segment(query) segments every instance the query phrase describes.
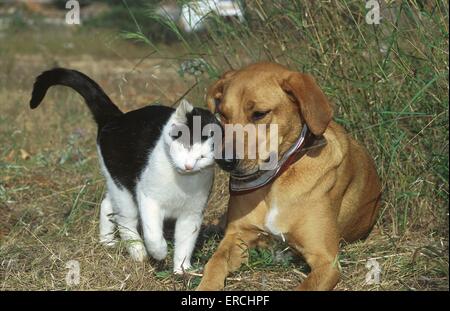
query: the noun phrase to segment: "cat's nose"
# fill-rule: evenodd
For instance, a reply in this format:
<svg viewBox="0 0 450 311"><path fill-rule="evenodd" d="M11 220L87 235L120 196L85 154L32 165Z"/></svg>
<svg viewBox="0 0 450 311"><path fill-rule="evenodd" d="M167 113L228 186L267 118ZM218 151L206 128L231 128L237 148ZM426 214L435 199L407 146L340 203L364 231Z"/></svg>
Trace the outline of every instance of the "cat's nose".
<svg viewBox="0 0 450 311"><path fill-rule="evenodd" d="M193 165L189 164L185 164L185 170L189 171L193 169Z"/></svg>

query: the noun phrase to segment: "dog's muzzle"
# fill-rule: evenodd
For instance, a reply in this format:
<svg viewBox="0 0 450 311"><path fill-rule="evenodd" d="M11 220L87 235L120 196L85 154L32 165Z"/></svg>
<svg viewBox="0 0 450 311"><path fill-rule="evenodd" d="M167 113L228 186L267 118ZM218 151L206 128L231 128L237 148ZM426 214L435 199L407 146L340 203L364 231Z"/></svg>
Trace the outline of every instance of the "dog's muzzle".
<svg viewBox="0 0 450 311"><path fill-rule="evenodd" d="M217 159L216 162L222 170L229 172L236 170L239 161L236 159L227 159L221 158L223 159Z"/></svg>
<svg viewBox="0 0 450 311"><path fill-rule="evenodd" d="M231 195L245 194L254 191L271 183L294 163L300 159L306 152L312 148L322 147L327 143L323 136L319 137L314 136L308 129L307 125L304 125L300 135L297 140L280 159L274 169L270 170L261 170L257 169L251 172L245 173L241 173L236 170L237 164L233 164L234 170L231 170L229 185L229 190Z"/></svg>

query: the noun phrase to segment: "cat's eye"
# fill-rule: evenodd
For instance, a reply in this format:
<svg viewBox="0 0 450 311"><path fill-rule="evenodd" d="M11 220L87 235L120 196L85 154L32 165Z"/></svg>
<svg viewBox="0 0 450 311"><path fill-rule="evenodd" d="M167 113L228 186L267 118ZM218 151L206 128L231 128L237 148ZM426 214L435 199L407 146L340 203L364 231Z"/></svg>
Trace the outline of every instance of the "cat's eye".
<svg viewBox="0 0 450 311"><path fill-rule="evenodd" d="M206 133L203 133L202 136L203 138L208 139L212 137L213 137L213 133L215 133L211 130Z"/></svg>
<svg viewBox="0 0 450 311"><path fill-rule="evenodd" d="M170 135L173 140L179 139L181 137L182 133L181 131L177 133L171 133Z"/></svg>
<svg viewBox="0 0 450 311"><path fill-rule="evenodd" d="M266 116L272 111L270 110L266 110L268 111L257 111L253 112L251 117L252 121L257 121L262 119Z"/></svg>
<svg viewBox="0 0 450 311"><path fill-rule="evenodd" d="M178 125L174 124L173 124L171 129L169 133L170 137L174 140L175 140L181 137L183 133L181 129Z"/></svg>

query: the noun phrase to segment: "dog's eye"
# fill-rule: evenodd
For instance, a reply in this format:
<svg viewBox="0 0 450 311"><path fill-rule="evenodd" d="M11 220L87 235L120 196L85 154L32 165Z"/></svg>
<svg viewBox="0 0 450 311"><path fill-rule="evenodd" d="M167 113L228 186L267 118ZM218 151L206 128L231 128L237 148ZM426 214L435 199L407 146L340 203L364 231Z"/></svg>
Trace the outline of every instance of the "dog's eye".
<svg viewBox="0 0 450 311"><path fill-rule="evenodd" d="M221 102L221 99L219 98L214 98L214 102L216 109L217 109Z"/></svg>
<svg viewBox="0 0 450 311"><path fill-rule="evenodd" d="M263 119L263 118L271 112L271 110L266 110L268 111L257 111L253 112L252 116L252 120L255 121Z"/></svg>

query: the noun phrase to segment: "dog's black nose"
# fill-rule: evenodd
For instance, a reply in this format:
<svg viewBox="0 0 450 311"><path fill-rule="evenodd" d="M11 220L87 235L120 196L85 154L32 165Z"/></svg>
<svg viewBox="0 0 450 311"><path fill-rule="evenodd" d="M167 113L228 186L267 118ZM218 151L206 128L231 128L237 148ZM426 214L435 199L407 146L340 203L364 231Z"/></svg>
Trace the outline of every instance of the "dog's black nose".
<svg viewBox="0 0 450 311"><path fill-rule="evenodd" d="M228 172L230 172L236 169L238 162L238 160L236 159L227 159L224 158L216 160L216 162L219 166L222 169Z"/></svg>

